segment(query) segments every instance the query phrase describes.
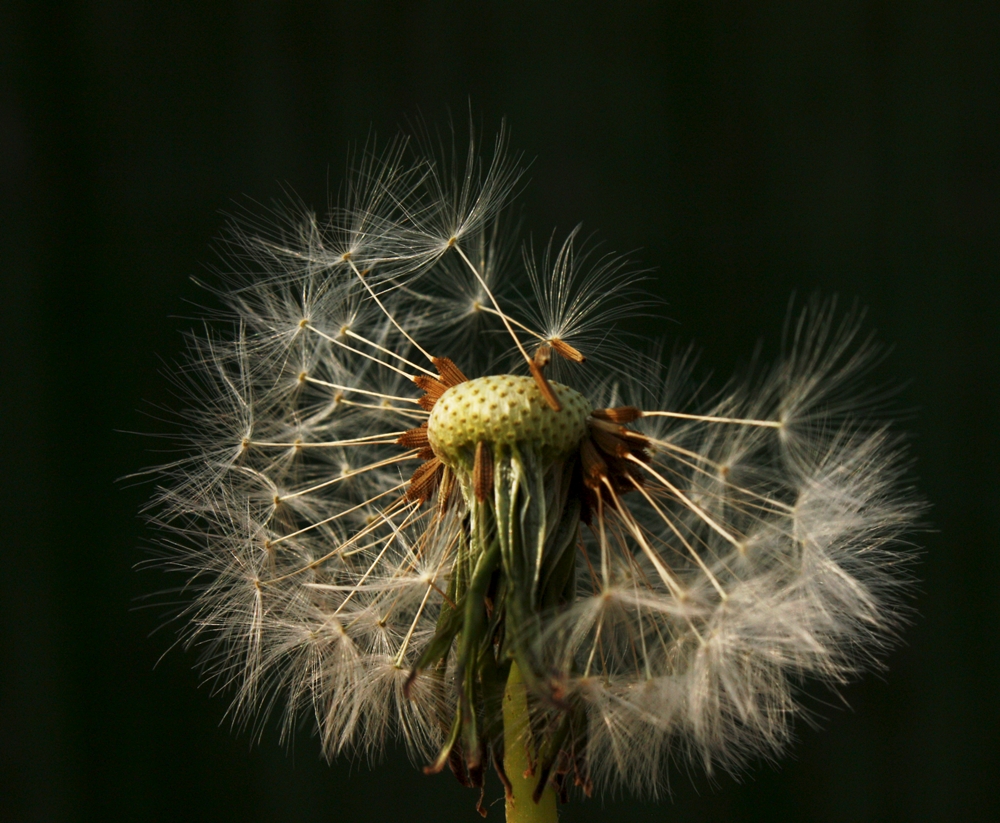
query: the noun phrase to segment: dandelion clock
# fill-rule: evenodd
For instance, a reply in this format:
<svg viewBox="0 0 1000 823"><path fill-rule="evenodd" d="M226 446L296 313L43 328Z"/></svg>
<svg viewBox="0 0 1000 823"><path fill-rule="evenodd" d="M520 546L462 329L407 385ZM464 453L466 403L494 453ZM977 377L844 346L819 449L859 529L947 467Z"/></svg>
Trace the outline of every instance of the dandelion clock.
<svg viewBox="0 0 1000 823"><path fill-rule="evenodd" d="M881 659L900 626L910 558L904 542L921 505L904 484L905 462L896 436L866 410L875 394L863 384L875 351L859 330L858 316L817 300L789 318L783 360L713 393L692 378L692 359L630 335L630 318L659 311L642 293L642 275L572 234L540 251L518 249L505 214L521 173L500 135L490 152L414 152L405 140L365 152L329 215L281 215L275 223L235 221L228 238L228 270L218 291L227 312L190 337L188 357L177 378L186 398L179 458L163 467L149 513L159 537L157 565L180 575L184 604L176 619L184 642L200 651L205 675L232 695L234 717L252 722L279 712L286 731L309 722L329 759L348 751L372 754L399 738L425 772L451 771L468 787L505 794L509 821L554 821L559 803L605 789L655 793L664 788L671 763L735 771L754 758L775 756L788 742L802 684L815 679L836 688Z"/></svg>

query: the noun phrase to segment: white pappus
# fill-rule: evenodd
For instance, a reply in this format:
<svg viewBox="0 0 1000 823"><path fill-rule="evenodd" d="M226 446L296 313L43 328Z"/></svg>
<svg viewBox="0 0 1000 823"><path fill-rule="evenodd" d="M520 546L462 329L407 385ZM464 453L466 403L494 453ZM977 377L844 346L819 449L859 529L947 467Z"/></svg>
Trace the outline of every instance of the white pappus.
<svg viewBox="0 0 1000 823"><path fill-rule="evenodd" d="M310 715L329 758L347 749L375 754L395 735L433 772L449 764L464 783L482 787L486 765L495 765L509 796L518 789L511 748L523 749L533 795L620 786L651 795L663 789L670 760L737 771L750 757L773 755L788 742L800 684L812 677L836 687L879 661L901 624L912 555L905 542L922 505L905 483L905 460L896 434L867 418L864 381L874 350L852 312L839 319L833 303L812 302L789 323L786 357L772 369L703 399L692 382L690 357L663 358L660 340L641 350L618 327L625 316L653 310L628 264L581 244L577 231L542 253L512 254L506 211L521 174L500 133L490 158L414 152L402 138L380 152L369 149L349 178L344 199L325 216L286 216L278 227L236 222L229 237L231 270L218 292L229 313L190 337L189 357L178 378L188 396L181 457L157 470L160 482L149 509L161 549L156 565L181 574L186 601L178 616L182 641L201 650L206 675L234 693L233 716L246 720L280 710L288 730ZM525 704L518 730L502 707L516 680Z"/></svg>

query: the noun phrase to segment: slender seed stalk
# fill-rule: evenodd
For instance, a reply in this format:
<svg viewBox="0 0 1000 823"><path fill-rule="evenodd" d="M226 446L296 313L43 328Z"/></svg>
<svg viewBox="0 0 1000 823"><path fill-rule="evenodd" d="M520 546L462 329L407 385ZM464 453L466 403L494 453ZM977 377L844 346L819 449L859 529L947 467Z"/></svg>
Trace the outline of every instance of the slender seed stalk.
<svg viewBox="0 0 1000 823"><path fill-rule="evenodd" d="M558 820L556 793L550 784L546 786L537 804L532 799L538 778L532 772L532 764L537 754L530 730L526 688L519 666L515 660L511 665L503 700L504 758L504 770L511 785L511 792L506 801L506 823L551 823Z"/></svg>

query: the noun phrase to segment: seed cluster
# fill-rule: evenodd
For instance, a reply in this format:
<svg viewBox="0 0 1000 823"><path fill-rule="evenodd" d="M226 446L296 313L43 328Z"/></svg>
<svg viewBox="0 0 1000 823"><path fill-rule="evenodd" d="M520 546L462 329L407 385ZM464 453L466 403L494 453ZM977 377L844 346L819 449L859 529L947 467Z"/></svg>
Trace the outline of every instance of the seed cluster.
<svg viewBox="0 0 1000 823"><path fill-rule="evenodd" d="M533 447L553 460L573 453L586 433L588 416L593 408L585 397L567 386L557 383L550 383L563 408L556 412L547 404L535 380L529 376L497 375L470 380L448 389L436 402L429 418L427 435L435 454L447 465L456 467L471 460L477 443L484 442L500 447L517 444Z"/></svg>

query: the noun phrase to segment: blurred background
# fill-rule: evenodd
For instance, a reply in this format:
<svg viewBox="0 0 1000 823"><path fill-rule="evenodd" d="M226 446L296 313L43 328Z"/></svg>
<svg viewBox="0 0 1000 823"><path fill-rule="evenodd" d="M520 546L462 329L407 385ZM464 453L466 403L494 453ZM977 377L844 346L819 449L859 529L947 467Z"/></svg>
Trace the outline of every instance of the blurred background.
<svg viewBox="0 0 1000 823"><path fill-rule="evenodd" d="M270 727L259 742L223 722L227 699L199 686L192 655L175 649L159 611L136 608L167 582L157 571L135 572L151 536L136 513L152 490L116 479L161 460L154 441L128 433L158 430L155 407L176 405L164 374L182 351L181 335L213 301L190 277L211 278L212 244L237 203L285 200L287 190L319 210L342 181L348 151L422 118L432 128L466 124L470 106L488 141L506 117L513 147L532 162L522 203L526 227L539 240L583 222L605 245L649 266L671 322L646 323L644 332L702 348L702 369L725 376L762 340L765 354L776 353L790 296L817 293L868 306L868 326L894 350L877 377L902 382L917 483L932 504L914 621L883 675L868 676L822 706L819 730L800 724L796 746L777 765L759 764L740 781L674 772L667 801L609 797L569 805L564 821L980 821L999 812L1000 494L997 356L1000 243L1000 13L988 2L785 4L625 2L590 11L579 3L462 2L30 2L0 4L0 240L4 537L0 549L2 818L20 821L181 821L476 820L474 795L447 775L426 778L397 751L376 766L344 760L328 766L308 733L282 749Z"/></svg>

